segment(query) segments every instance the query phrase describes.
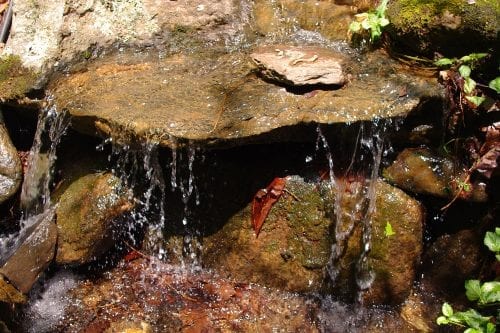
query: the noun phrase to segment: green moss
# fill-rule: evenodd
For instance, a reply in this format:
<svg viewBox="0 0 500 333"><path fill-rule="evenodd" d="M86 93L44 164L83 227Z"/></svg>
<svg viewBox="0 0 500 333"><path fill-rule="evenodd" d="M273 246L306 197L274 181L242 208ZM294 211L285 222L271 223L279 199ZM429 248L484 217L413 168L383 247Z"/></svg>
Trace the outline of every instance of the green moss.
<svg viewBox="0 0 500 333"><path fill-rule="evenodd" d="M35 84L37 77L36 73L24 67L19 57L14 55L11 55L0 58L0 99L5 100L19 98L25 95Z"/></svg>

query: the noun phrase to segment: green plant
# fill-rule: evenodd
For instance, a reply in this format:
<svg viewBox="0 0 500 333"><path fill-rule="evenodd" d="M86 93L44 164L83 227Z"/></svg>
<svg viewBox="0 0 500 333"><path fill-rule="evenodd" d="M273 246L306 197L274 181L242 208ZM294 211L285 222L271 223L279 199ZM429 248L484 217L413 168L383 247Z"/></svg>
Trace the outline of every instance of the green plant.
<svg viewBox="0 0 500 333"><path fill-rule="evenodd" d="M350 23L349 28L350 33L359 33L363 30L370 32L370 37L369 39L371 43L374 43L379 40L379 39L382 34L383 27L387 26L391 22L385 17L385 13L387 9L388 0L382 0L382 2L377 6L375 10L354 15L356 20Z"/></svg>
<svg viewBox="0 0 500 333"><path fill-rule="evenodd" d="M466 311L454 312L452 306L445 302L442 307L442 316L439 316L436 321L438 325L452 324L467 328L463 333L496 333L495 319L491 316L485 316L473 308ZM475 301L479 308L483 308L500 305L500 281L490 281L482 283L478 280L468 280L465 282L466 296L471 301ZM500 262L500 228L496 228L494 232L487 232L484 239L484 243L490 250L496 254L496 259ZM500 309L496 319L498 322L500 315Z"/></svg>
<svg viewBox="0 0 500 333"><path fill-rule="evenodd" d="M441 58L434 62L435 65L439 67L451 68L457 70L463 80L463 91L465 94L465 98L474 105L477 106L481 105L484 101L485 97L477 95L476 87L477 83L470 76L477 62L489 55L486 53L473 53L468 55L464 56L459 59L455 58ZM500 77L497 77L489 83L489 87L499 93L500 93Z"/></svg>
<svg viewBox="0 0 500 333"><path fill-rule="evenodd" d="M391 224L388 222L386 222L384 233L385 236L388 237L395 235L395 233L393 229Z"/></svg>

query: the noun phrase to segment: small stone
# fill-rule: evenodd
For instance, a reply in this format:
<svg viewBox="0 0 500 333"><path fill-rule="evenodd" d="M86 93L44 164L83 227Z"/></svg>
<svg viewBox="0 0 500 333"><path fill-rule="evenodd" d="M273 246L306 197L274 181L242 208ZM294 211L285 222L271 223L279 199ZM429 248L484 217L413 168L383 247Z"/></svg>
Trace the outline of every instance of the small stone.
<svg viewBox="0 0 500 333"><path fill-rule="evenodd" d="M320 47L310 46L305 46L297 47L281 45L261 47L251 54L252 59L260 70L263 76L267 79L294 86L313 85L317 84L324 85L342 85L346 82L346 78L343 72L342 65L342 57L334 52Z"/></svg>

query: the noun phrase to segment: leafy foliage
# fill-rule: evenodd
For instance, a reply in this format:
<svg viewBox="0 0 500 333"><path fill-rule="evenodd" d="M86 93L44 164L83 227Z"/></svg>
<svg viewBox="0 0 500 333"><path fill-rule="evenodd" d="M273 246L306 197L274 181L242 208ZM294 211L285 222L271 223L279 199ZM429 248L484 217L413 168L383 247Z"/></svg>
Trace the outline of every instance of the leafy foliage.
<svg viewBox="0 0 500 333"><path fill-rule="evenodd" d="M442 316L439 316L436 321L438 325L452 324L468 328L463 333L496 333L495 319L490 316L484 316L475 309L470 309L466 311L459 312L455 312L450 304L444 303L442 307ZM471 301L475 301L479 307L485 307L493 305L498 305L500 302L500 281L491 281L482 283L478 280L468 280L465 282L466 296ZM496 253L496 259L500 261L500 228L496 228L494 232L487 232L484 239L484 244L492 251Z"/></svg>
<svg viewBox="0 0 500 333"><path fill-rule="evenodd" d="M355 16L356 20L352 22L349 26L349 31L352 33L362 33L363 30L369 32L370 36L369 41L373 43L377 42L380 38L382 34L383 27L387 26L391 22L385 17L385 13L387 9L388 0L382 0L378 7L373 11L357 14Z"/></svg>

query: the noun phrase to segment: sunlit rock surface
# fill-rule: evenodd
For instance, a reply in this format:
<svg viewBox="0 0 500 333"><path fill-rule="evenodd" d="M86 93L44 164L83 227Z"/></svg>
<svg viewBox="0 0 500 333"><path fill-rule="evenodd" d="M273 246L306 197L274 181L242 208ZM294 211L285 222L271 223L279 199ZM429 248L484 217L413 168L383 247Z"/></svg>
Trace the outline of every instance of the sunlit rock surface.
<svg viewBox="0 0 500 333"><path fill-rule="evenodd" d="M216 28L222 25L226 27L226 34L230 34L231 28L226 26L237 18L237 7L232 0L218 0L214 1L200 0L177 1L145 0L122 1L118 0L94 1L81 1L77 0L63 1L40 0L35 2L31 1L19 1L14 3L13 9L14 13L11 32L3 53L18 55L24 66L29 67L43 76L52 70L69 62L84 60L92 56L93 52L110 46L114 43L125 43L131 45L150 45L159 40L171 38L171 33L180 27L185 30L211 30L215 33Z"/></svg>
<svg viewBox="0 0 500 333"><path fill-rule="evenodd" d="M6 258L2 258L3 264L0 270L0 274L8 279L9 282L24 294L28 293L41 274L49 265L54 257L57 238L57 230L54 221L54 210L50 210L42 214L29 218L32 220L26 222L32 225L25 229L20 238L18 245L11 249L12 254Z"/></svg>
<svg viewBox="0 0 500 333"><path fill-rule="evenodd" d="M294 130L298 125L311 122L325 124L352 122L377 118L403 116L415 107L421 99L438 94L435 83L418 79L404 73L395 75L393 68L396 64L375 54L364 56L360 62L354 59L350 62L352 79L345 89L333 90L294 91L265 81L254 74L254 66L248 54L236 52L228 53L214 48L210 50L198 50L192 53L181 53L165 56L123 53L118 53L86 65L86 70L62 77L51 85L57 107L68 109L73 117L72 123L75 128L86 133L110 136L130 142L135 138L157 141L162 145L174 147L187 139L205 145L238 145L243 143L300 140Z"/></svg>
<svg viewBox="0 0 500 333"><path fill-rule="evenodd" d="M115 219L134 207L130 193L120 184L120 180L110 173L98 173L84 176L76 180L64 191L59 200L56 211L57 216L58 242L56 258L56 262L60 264L82 264L90 262L110 248L113 244L112 232Z"/></svg>
<svg viewBox="0 0 500 333"><path fill-rule="evenodd" d="M341 55L325 48L315 47L298 46L282 45L278 44L259 48L250 55L252 59L259 69L261 74L267 79L293 86L314 85L314 84L327 85L343 85L347 79L343 72L342 64L343 60Z"/></svg>

